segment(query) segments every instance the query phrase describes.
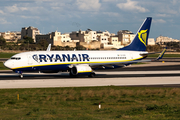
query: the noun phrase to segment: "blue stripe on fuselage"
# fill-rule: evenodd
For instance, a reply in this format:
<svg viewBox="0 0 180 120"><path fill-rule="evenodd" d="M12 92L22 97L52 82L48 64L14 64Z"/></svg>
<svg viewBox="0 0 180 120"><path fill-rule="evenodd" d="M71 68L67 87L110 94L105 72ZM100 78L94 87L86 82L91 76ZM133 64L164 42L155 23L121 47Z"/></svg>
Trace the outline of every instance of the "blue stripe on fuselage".
<svg viewBox="0 0 180 120"><path fill-rule="evenodd" d="M69 69L69 65L71 64L62 64L60 65L55 65L41 66L30 67L20 68L15 69L13 70L22 71L37 71L50 70L55 70L64 71Z"/></svg>

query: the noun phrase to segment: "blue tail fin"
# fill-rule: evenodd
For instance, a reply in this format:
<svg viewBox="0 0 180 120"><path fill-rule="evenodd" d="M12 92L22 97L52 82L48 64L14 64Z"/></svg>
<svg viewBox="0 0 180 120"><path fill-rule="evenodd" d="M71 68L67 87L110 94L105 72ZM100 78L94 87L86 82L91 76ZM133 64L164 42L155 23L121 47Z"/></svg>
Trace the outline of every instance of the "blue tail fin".
<svg viewBox="0 0 180 120"><path fill-rule="evenodd" d="M135 37L131 43L132 44L130 44L127 46L123 48L117 50L125 50L140 51L146 51L146 45L147 47L149 33L152 19L151 17L147 17L137 32Z"/></svg>

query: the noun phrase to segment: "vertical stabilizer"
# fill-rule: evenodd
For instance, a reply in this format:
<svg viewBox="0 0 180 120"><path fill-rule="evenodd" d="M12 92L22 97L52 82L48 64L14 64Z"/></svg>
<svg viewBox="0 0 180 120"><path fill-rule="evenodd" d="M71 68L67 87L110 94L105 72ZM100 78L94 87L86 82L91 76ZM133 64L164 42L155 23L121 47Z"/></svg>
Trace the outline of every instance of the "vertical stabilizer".
<svg viewBox="0 0 180 120"><path fill-rule="evenodd" d="M49 44L46 51L50 51L51 49L51 44Z"/></svg>
<svg viewBox="0 0 180 120"><path fill-rule="evenodd" d="M123 50L138 51L146 51L146 48L147 46L149 33L152 19L151 17L147 17L144 21L143 23L137 32L134 39L133 40L129 45L123 48L117 50Z"/></svg>

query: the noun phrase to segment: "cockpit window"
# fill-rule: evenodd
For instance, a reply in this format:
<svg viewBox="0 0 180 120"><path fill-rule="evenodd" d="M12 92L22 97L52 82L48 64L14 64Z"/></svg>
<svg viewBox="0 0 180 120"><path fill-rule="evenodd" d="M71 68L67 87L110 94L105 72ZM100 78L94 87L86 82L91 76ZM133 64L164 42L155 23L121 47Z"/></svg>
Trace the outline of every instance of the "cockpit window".
<svg viewBox="0 0 180 120"><path fill-rule="evenodd" d="M22 58L18 57L11 57L12 60L20 60Z"/></svg>

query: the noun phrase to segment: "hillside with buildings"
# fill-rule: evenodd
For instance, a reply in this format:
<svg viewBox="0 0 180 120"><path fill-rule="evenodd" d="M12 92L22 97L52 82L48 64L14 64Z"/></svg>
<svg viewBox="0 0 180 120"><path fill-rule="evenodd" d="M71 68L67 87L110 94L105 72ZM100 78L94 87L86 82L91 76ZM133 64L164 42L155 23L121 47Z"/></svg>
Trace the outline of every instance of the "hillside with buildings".
<svg viewBox="0 0 180 120"><path fill-rule="evenodd" d="M167 44L165 43L174 42L180 42L180 40L175 39L163 36L158 36L160 37L156 38L156 44L163 45Z"/></svg>
<svg viewBox="0 0 180 120"><path fill-rule="evenodd" d="M45 34L41 34L38 28L37 28L30 26L28 27L23 27L21 30L21 32L1 32L0 35L1 36L7 41L5 42L15 42L20 41L24 39L24 37L31 37L34 41L34 43L38 43L43 40L47 41L47 43L51 43L54 46L64 46L75 47L78 45L80 45L85 47L88 49L117 49L129 45L135 36L135 34L128 30L121 30L116 33L118 34L107 32L109 31L94 31L90 29L88 29L85 31L80 30L78 31L74 31L70 33L62 33L57 31ZM155 45L155 41L154 38L149 38L148 43L150 45Z"/></svg>

